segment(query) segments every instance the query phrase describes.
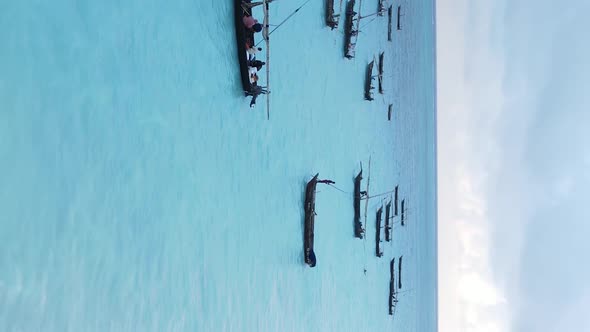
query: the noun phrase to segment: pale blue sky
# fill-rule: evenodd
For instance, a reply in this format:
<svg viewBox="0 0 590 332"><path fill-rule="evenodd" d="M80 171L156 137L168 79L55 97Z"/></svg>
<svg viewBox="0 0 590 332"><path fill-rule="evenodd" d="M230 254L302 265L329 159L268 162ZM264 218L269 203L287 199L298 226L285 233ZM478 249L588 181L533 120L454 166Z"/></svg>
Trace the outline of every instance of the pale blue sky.
<svg viewBox="0 0 590 332"><path fill-rule="evenodd" d="M438 0L439 139L440 265L440 331L590 331L590 319L583 308L590 307L590 269L586 265L586 253L590 252L590 213L587 207L590 195L590 46L586 36L590 23L586 16L590 9L590 1L562 4L546 1L478 1Z"/></svg>

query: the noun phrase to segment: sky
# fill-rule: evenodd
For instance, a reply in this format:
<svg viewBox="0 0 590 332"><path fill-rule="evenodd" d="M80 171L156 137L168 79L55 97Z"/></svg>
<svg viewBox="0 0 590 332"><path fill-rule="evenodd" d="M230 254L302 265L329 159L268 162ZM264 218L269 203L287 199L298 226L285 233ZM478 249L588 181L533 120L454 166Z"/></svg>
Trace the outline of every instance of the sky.
<svg viewBox="0 0 590 332"><path fill-rule="evenodd" d="M562 4L543 0L438 0L437 5L438 143L439 261L439 332L475 331L480 332L503 331L590 331L590 317L585 309L590 307L590 270L585 253L590 253L590 135L590 44L586 35L590 25L586 15L590 10L590 0L574 1Z"/></svg>

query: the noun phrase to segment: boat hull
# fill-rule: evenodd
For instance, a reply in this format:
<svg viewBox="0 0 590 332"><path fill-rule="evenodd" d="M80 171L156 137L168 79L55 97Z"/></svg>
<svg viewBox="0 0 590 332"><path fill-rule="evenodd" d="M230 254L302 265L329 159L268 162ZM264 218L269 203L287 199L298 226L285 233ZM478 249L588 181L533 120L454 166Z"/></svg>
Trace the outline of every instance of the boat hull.
<svg viewBox="0 0 590 332"><path fill-rule="evenodd" d="M250 80L248 61L248 55L246 47L246 43L249 42L251 46L255 45L254 33L246 28L244 25L243 20L244 15L251 15L251 10L242 8L242 0L234 0L234 13L236 37L237 49L237 55L239 66L241 83L244 92L249 92L253 91L253 86ZM249 0L244 2L250 2Z"/></svg>

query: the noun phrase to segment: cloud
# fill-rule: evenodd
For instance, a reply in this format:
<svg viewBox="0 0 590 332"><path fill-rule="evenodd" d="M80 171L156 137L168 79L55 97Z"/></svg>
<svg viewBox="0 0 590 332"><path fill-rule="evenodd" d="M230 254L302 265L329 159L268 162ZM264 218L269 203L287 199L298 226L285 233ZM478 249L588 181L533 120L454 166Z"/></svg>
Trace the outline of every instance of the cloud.
<svg viewBox="0 0 590 332"><path fill-rule="evenodd" d="M505 2L490 1L478 2L447 0L437 4L438 101L439 183L439 331L528 331L585 330L589 320L582 309L590 305L588 291L581 292L590 276L590 268L585 268L575 256L590 251L585 235L590 234L590 213L584 208L590 195L590 136L586 127L590 120L590 95L587 91L590 74L590 46L580 43L575 31L587 31L590 25L584 15L590 8L590 2L580 2L578 10L565 9L557 12L548 0L511 2L509 11Z"/></svg>
<svg viewBox="0 0 590 332"><path fill-rule="evenodd" d="M493 245L490 215L490 202L488 194L504 161L503 151L500 147L498 123L505 111L504 71L505 63L502 52L491 45L498 43L497 33L494 29L494 14L502 4L452 0L437 4L438 101L439 166L439 330L443 332L468 331L506 331L510 324L509 303L501 280L494 274L492 253Z"/></svg>

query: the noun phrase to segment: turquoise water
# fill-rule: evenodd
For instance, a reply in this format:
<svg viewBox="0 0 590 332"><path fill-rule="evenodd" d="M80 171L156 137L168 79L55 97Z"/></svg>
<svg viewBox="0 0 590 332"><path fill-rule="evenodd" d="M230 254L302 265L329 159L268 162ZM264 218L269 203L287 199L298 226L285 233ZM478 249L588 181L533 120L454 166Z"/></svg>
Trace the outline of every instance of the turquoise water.
<svg viewBox="0 0 590 332"><path fill-rule="evenodd" d="M342 55L343 33L324 27L323 1L312 1L272 35L271 82L271 118L267 121L262 102L253 111L240 91L233 22L233 1L108 1L92 2L57 0L0 2L0 331L355 331L374 330L434 331L436 326L436 231L434 5L431 0L404 2L403 31L394 31L394 43L387 43L386 16L368 24L359 37L356 60L345 60ZM382 199L370 199L366 241L353 238L352 180L362 161L366 171L371 157L371 193L387 192L399 183L401 196L407 200L408 226L394 228L393 243L384 243L384 258L374 258L374 214ZM347 193L318 185L315 242L318 265L313 270L303 264L302 247L304 183L317 171ZM366 63L381 50L386 51L385 96L377 95L372 104L363 100L363 80ZM403 288L394 320L387 313L388 259L404 255ZM271 9L272 22L279 22L302 3L278 0ZM373 11L378 1L363 1L363 15ZM387 122L387 104L394 103L394 118Z"/></svg>

